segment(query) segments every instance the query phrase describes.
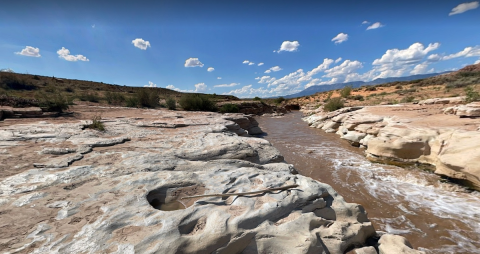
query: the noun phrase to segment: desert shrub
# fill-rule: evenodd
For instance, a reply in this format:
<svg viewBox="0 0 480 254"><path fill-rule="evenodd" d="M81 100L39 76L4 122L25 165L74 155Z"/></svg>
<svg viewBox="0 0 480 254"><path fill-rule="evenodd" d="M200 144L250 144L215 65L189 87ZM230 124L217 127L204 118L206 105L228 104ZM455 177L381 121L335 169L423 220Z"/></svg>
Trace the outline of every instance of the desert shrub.
<svg viewBox="0 0 480 254"><path fill-rule="evenodd" d="M235 104L225 104L218 110L222 113L238 113L239 111L239 107Z"/></svg>
<svg viewBox="0 0 480 254"><path fill-rule="evenodd" d="M0 81L0 83L3 87L7 89L18 90L34 90L38 88L26 79L13 73L2 73Z"/></svg>
<svg viewBox="0 0 480 254"><path fill-rule="evenodd" d="M81 101L98 102L99 102L100 99L96 92L84 92L80 94L79 93L78 97Z"/></svg>
<svg viewBox="0 0 480 254"><path fill-rule="evenodd" d="M329 91L327 95L327 98L323 101L325 102L329 101L333 93L333 91Z"/></svg>
<svg viewBox="0 0 480 254"><path fill-rule="evenodd" d="M378 95L383 96L388 94L386 92L382 92Z"/></svg>
<svg viewBox="0 0 480 254"><path fill-rule="evenodd" d="M154 108L159 106L159 97L157 92L153 91L150 89L140 89L137 93L136 95L140 106L143 107Z"/></svg>
<svg viewBox="0 0 480 254"><path fill-rule="evenodd" d="M187 94L182 97L179 102L180 106L185 110L190 111L215 111L216 109L215 103L206 96L201 94Z"/></svg>
<svg viewBox="0 0 480 254"><path fill-rule="evenodd" d="M365 91L376 91L377 90L375 86L369 86L365 88Z"/></svg>
<svg viewBox="0 0 480 254"><path fill-rule="evenodd" d="M360 95L356 95L352 97L354 100L364 101L364 96Z"/></svg>
<svg viewBox="0 0 480 254"><path fill-rule="evenodd" d="M404 93L410 93L417 92L417 89L413 88L411 88L409 89L403 90Z"/></svg>
<svg viewBox="0 0 480 254"><path fill-rule="evenodd" d="M465 88L466 96L466 100L467 102L471 102L480 100L480 94L476 91L470 86L469 86Z"/></svg>
<svg viewBox="0 0 480 254"><path fill-rule="evenodd" d="M396 85L395 88L396 89L401 90L399 89L403 89L404 88L400 85Z"/></svg>
<svg viewBox="0 0 480 254"><path fill-rule="evenodd" d="M95 129L101 131L105 131L105 127L103 123L101 121L101 116L97 115L94 115L92 119L92 124L86 126L86 128Z"/></svg>
<svg viewBox="0 0 480 254"><path fill-rule="evenodd" d="M37 93L36 98L40 107L47 111L56 112L62 112L67 109L69 108L69 103L68 98L67 98L60 93L59 93L52 95L47 95L44 93Z"/></svg>
<svg viewBox="0 0 480 254"><path fill-rule="evenodd" d="M106 92L104 95L104 97L108 104L113 104L117 105L122 104L125 102L125 98L123 94L110 92Z"/></svg>
<svg viewBox="0 0 480 254"><path fill-rule="evenodd" d="M176 108L176 102L174 98L170 97L169 96L166 100L166 107L170 110L175 110Z"/></svg>
<svg viewBox="0 0 480 254"><path fill-rule="evenodd" d="M138 107L139 105L139 101L137 97L135 96L130 96L126 98L125 103L126 107Z"/></svg>
<svg viewBox="0 0 480 254"><path fill-rule="evenodd" d="M414 101L415 97L413 96L407 96L403 98L402 98L401 102L404 103L410 103Z"/></svg>
<svg viewBox="0 0 480 254"><path fill-rule="evenodd" d="M74 92L74 89L70 87L66 87L63 89L67 92L72 93Z"/></svg>
<svg viewBox="0 0 480 254"><path fill-rule="evenodd" d="M334 111L340 109L344 107L344 103L342 99L339 97L335 97L330 99L329 100L324 106L324 110L329 112Z"/></svg>
<svg viewBox="0 0 480 254"><path fill-rule="evenodd" d="M279 104L286 100L284 97L281 97L274 99L274 103Z"/></svg>
<svg viewBox="0 0 480 254"><path fill-rule="evenodd" d="M256 96L256 97L253 98L253 100L257 101L261 101L262 99Z"/></svg>
<svg viewBox="0 0 480 254"><path fill-rule="evenodd" d="M340 93L341 97L346 98L348 98L351 94L352 90L352 86L346 86L342 89L341 89Z"/></svg>
<svg viewBox="0 0 480 254"><path fill-rule="evenodd" d="M39 104L38 100L34 99L24 98L14 96L10 96L6 94L2 94L4 95L0 95L0 106L22 107L32 107L39 106Z"/></svg>

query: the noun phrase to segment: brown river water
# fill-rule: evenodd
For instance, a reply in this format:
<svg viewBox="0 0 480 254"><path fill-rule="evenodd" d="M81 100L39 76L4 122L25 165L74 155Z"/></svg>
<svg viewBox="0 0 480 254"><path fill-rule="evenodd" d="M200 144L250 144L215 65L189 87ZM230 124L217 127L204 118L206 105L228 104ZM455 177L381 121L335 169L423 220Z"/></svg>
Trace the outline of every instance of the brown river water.
<svg viewBox="0 0 480 254"><path fill-rule="evenodd" d="M340 139L338 135L325 133L321 130L308 127L307 123L301 120L302 116L301 112L294 112L278 118L264 117L256 118L265 134L263 137L272 143L281 153L285 158L286 162L294 165L301 174L331 185L347 202L358 203L364 206L376 230L404 236L411 242L414 247L429 253L480 253L480 193L467 191L459 185L442 182L440 177L416 168L404 168L369 162L365 157L362 149L350 146L347 141Z"/></svg>

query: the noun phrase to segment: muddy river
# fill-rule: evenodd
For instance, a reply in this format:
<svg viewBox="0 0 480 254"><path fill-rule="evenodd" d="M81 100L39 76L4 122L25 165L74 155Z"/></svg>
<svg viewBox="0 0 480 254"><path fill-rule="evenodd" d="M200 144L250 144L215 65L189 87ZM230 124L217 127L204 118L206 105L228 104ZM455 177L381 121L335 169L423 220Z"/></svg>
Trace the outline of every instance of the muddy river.
<svg viewBox="0 0 480 254"><path fill-rule="evenodd" d="M480 194L476 192L469 192L458 185L442 182L440 177L428 172L415 168L408 169L369 162L364 156L362 149L350 146L348 142L339 138L336 134L328 134L320 130L308 127L306 123L301 120L302 112L294 112L280 118L260 117L256 118L262 129L267 133L263 137L272 143L284 156L286 161L294 166L301 174L325 183L329 184L349 202L362 204L366 208L367 212L377 231L383 231L404 236L411 242L414 247L429 253L480 253Z"/></svg>

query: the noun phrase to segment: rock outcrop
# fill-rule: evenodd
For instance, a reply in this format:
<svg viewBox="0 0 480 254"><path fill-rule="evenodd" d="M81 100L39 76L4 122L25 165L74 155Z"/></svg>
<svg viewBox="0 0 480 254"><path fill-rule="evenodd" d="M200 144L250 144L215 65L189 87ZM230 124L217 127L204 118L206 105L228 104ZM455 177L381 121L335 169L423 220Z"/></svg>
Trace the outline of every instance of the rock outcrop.
<svg viewBox="0 0 480 254"><path fill-rule="evenodd" d="M453 114L462 117L480 117L480 102L473 102L465 105L461 105L445 108L444 111L445 114Z"/></svg>
<svg viewBox="0 0 480 254"><path fill-rule="evenodd" d="M288 110L285 107L281 106L275 106L259 101L228 101L230 102L226 102L218 103L217 106L221 107L222 105L227 104L235 104L239 108L239 112L244 114L251 115L275 114L282 114L287 113Z"/></svg>
<svg viewBox="0 0 480 254"><path fill-rule="evenodd" d="M480 139L480 132L476 129L467 127L471 125L480 124L480 122L463 122L455 124L456 119L449 119L446 115L438 114L444 118L432 118L432 122L424 118L433 115L425 112L426 117L421 116L416 119L412 118L404 118L397 115L391 115L396 109L392 106L375 106L377 107L353 108L346 108L328 113L318 113L304 118L312 128L320 128L328 132L334 132L355 146L364 147L367 158L374 161L404 165L420 163L433 166L433 171L437 174L458 180L470 187L480 190L480 143L471 141ZM474 112L471 108L476 109L472 104L457 106L453 112ZM427 109L417 106L421 112ZM379 114L382 110L389 113ZM414 107L408 110L416 110ZM461 117L466 114L460 113Z"/></svg>
<svg viewBox="0 0 480 254"><path fill-rule="evenodd" d="M122 117L101 119L107 131L102 132L87 128L89 121L72 120L61 123L52 120L4 123L0 127L0 224L2 229L0 249L8 253L24 252L35 253L340 253L365 245L367 238L377 235L362 206L348 203L328 185L297 174L292 165L286 164L279 152L265 139L236 135L231 129L242 135L258 126L249 116L209 113L195 113L137 109L136 118ZM249 196L209 197L186 199L181 197L206 194L247 192L296 184L296 188Z"/></svg>

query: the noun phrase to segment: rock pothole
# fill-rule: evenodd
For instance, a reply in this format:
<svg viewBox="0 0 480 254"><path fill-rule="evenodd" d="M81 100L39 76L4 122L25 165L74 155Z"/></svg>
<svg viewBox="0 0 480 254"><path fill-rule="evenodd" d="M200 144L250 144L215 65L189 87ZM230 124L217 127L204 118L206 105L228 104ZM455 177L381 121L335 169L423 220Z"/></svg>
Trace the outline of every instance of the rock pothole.
<svg viewBox="0 0 480 254"><path fill-rule="evenodd" d="M158 210L167 211L171 211L184 209L191 206L198 199L187 199L183 200L180 198L184 197L204 194L206 188L202 185L194 183L179 183L166 186L155 189L149 192L146 197L151 206Z"/></svg>

